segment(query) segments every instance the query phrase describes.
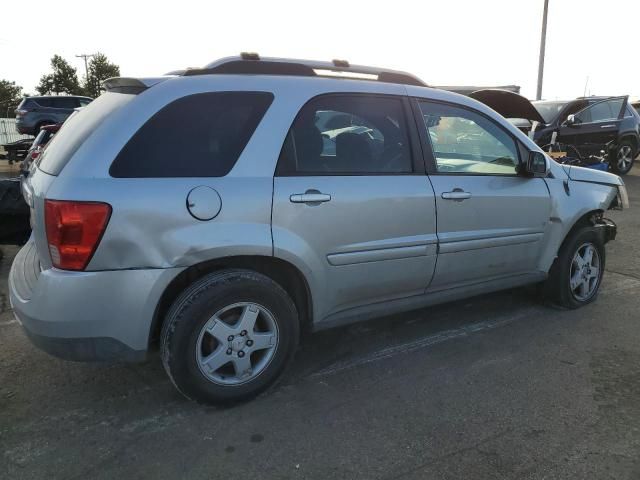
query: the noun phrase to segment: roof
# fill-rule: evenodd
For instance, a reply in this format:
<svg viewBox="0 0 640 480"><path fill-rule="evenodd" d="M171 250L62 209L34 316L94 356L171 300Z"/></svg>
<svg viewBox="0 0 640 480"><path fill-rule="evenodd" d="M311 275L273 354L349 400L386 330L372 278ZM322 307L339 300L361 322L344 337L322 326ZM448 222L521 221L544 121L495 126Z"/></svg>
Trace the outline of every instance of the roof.
<svg viewBox="0 0 640 480"><path fill-rule="evenodd" d="M28 99L49 98L83 98L93 100L93 98L91 97L86 96L82 95L68 95L64 94L66 95L33 95L25 97L24 98Z"/></svg>
<svg viewBox="0 0 640 480"><path fill-rule="evenodd" d="M492 86L489 87L485 86L472 86L469 85L465 86L435 86L434 88L445 90L464 95L468 95L476 91L483 90L503 90L515 93L520 93L520 86L516 85L512 85Z"/></svg>
<svg viewBox="0 0 640 480"><path fill-rule="evenodd" d="M325 76L374 81L420 86L427 86L427 84L411 73L383 68L350 64L347 60L318 61L269 57L262 57L254 53L243 53L238 57L227 57L210 63L201 69L188 69L183 72L182 76L188 76L212 74L252 74L302 76L306 77Z"/></svg>

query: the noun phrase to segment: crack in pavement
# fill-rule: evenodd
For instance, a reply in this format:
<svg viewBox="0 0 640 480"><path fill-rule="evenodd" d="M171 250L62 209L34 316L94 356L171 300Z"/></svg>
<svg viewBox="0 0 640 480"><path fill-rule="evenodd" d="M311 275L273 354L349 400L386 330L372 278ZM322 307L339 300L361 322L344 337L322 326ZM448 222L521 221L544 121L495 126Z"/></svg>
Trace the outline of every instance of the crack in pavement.
<svg viewBox="0 0 640 480"><path fill-rule="evenodd" d="M367 364L385 359L401 354L405 354L431 346L455 339L468 336L474 333L490 330L507 325L541 311L543 307L531 307L511 315L499 317L495 319L478 322L458 328L444 331L423 337L416 340L382 349L366 355L348 360L338 362L312 374L310 377L326 376Z"/></svg>
<svg viewBox="0 0 640 480"><path fill-rule="evenodd" d="M463 447L429 459L429 460L403 472L387 478L387 480L395 480L406 476L445 460L467 452L476 451L482 453L478 448L492 441L500 438L512 432L511 427L502 431L497 432L482 439L469 446Z"/></svg>

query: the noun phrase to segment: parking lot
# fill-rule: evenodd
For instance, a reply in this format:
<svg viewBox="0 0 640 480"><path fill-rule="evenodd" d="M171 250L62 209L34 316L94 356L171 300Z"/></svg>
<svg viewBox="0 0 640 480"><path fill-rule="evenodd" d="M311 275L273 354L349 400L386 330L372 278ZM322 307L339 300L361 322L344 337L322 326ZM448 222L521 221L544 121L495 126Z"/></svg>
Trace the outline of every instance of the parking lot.
<svg viewBox="0 0 640 480"><path fill-rule="evenodd" d="M0 479L55 478L76 479L149 478L164 479L187 478L488 478L561 478L640 479L640 323L640 258L635 247L640 243L640 212L632 207L640 202L640 168L626 176L632 209L609 214L619 224L618 239L608 245L607 271L599 299L584 309L567 311L539 304L527 290L508 291L326 332L304 339L288 376L274 390L251 402L228 409L206 407L184 400L167 380L157 354L141 365L107 365L67 363L43 354L29 343L9 309L6 284L9 267L18 247L4 247L0 273Z"/></svg>

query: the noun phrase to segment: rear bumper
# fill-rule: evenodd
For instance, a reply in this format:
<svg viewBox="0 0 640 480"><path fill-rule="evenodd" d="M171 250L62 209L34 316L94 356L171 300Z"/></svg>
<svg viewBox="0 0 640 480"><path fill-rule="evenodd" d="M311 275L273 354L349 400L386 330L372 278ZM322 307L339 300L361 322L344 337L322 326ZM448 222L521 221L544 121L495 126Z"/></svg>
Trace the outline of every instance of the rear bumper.
<svg viewBox="0 0 640 480"><path fill-rule="evenodd" d="M25 123L23 122L25 121L16 120L16 129L19 134L26 134L30 135L34 133L35 126L31 124Z"/></svg>
<svg viewBox="0 0 640 480"><path fill-rule="evenodd" d="M26 325L31 322L25 322L18 317L23 326L25 332L32 344L48 354L65 360L86 362L91 361L97 361L112 362L116 361L133 362L143 362L146 358L146 350L135 350L123 343L113 338L106 337L102 338L64 338L40 335L33 333Z"/></svg>
<svg viewBox="0 0 640 480"><path fill-rule="evenodd" d="M41 271L33 241L29 241L20 251L14 260L9 277L10 300L16 317L35 346L53 355L67 360L90 361L136 361L145 359L148 346L150 330L156 307L162 294L169 283L183 268L126 270L91 272L73 272L51 269Z"/></svg>

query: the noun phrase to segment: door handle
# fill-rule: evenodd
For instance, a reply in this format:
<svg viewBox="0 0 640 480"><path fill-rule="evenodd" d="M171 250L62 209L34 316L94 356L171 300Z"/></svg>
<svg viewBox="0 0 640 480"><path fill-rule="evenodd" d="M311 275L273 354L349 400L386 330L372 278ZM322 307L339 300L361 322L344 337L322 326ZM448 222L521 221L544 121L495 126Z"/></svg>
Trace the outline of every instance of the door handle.
<svg viewBox="0 0 640 480"><path fill-rule="evenodd" d="M471 198L472 194L470 192L466 192L460 189L454 189L453 191L449 192L443 192L441 196L442 196L443 199L451 200L460 201Z"/></svg>
<svg viewBox="0 0 640 480"><path fill-rule="evenodd" d="M308 191L303 194L292 194L290 197L290 201L293 203L306 203L315 204L320 203L327 202L331 200L331 195L322 193L317 191Z"/></svg>
<svg viewBox="0 0 640 480"><path fill-rule="evenodd" d="M607 124L609 125L604 125L599 128L613 128L617 126L614 124Z"/></svg>

